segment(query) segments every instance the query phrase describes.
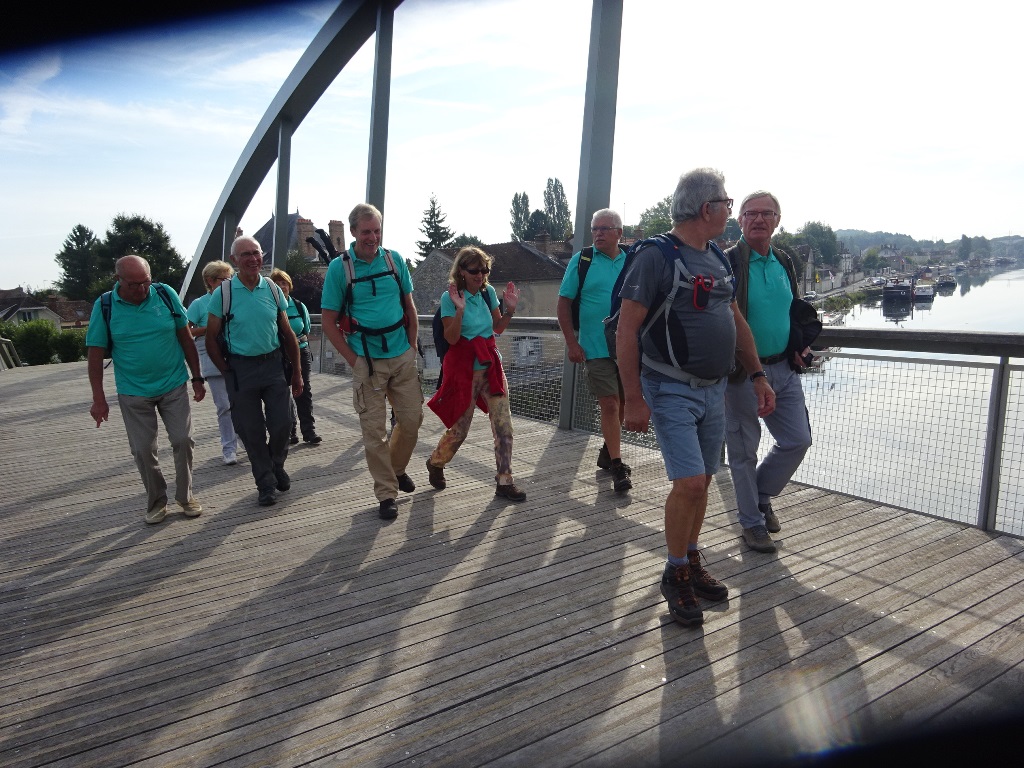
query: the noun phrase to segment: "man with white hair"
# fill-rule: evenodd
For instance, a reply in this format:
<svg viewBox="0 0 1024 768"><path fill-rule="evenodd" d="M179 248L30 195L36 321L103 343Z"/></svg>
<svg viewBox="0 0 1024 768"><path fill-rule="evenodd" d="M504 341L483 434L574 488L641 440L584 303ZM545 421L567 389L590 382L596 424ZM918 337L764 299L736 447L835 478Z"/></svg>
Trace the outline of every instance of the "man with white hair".
<svg viewBox="0 0 1024 768"><path fill-rule="evenodd" d="M622 387L616 362L610 355L604 332L604 320L610 313L613 287L625 264L626 252L619 244L623 233L621 217L617 212L606 208L593 213L591 228L593 245L575 253L568 263L561 285L556 311L558 321L565 340L568 358L572 363L584 364L589 390L598 402L604 443L598 455L597 466L612 473L614 491L624 493L632 488L630 467L621 461L621 413Z"/></svg>

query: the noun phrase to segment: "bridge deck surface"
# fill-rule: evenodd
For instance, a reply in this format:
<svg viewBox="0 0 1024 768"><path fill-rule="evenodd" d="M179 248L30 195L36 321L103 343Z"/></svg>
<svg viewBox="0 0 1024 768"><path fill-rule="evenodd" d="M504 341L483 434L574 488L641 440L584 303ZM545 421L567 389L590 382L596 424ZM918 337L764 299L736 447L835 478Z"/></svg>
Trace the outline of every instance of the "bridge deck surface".
<svg viewBox="0 0 1024 768"><path fill-rule="evenodd" d="M410 472L420 488L400 500L400 517L389 524L378 519L346 379L315 376L315 408L324 444L295 449L287 462L294 486L274 508L257 508L249 465L222 466L211 401L196 405L195 489L206 510L196 521L172 513L159 527L142 524L144 499L117 407L99 431L89 420L85 363L0 372L0 521L0 763L6 766L217 765L634 765L737 758L784 758L930 728L947 729L1013 713L1024 689L1024 541L794 484L775 503L784 527L779 555L751 553L739 538L727 469L716 476L702 539L710 570L731 587L729 602L706 606L703 629L682 628L669 620L657 585L664 557L662 509L668 486L656 453L631 448L636 490L626 499L613 494L609 477L593 468L599 438L517 418L514 468L530 499L518 506L493 499L493 447L484 417L448 470L448 490L429 489L423 464L441 429L429 410Z"/></svg>

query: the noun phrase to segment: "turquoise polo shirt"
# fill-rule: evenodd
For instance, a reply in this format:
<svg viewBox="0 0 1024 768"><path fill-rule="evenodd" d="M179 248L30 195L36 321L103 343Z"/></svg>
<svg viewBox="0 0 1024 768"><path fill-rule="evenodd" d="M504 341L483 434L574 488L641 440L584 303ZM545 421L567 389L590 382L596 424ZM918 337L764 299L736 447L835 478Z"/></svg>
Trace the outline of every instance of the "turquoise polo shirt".
<svg viewBox="0 0 1024 768"><path fill-rule="evenodd" d="M389 271L383 248L379 247L377 255L370 264L355 255L353 242L348 250L357 280L352 287L352 305L345 310L361 325L368 328L386 328L401 320L405 314L402 295L413 291L413 285L405 260L395 251L390 251L402 291ZM369 354L373 359L398 357L410 348L405 326L400 326L385 335L348 334L347 342L357 355ZM321 301L322 309L340 311L346 292L346 274L342 256L331 261L325 277ZM382 348L385 337L388 345L387 352ZM373 276L371 280L358 279Z"/></svg>
<svg viewBox="0 0 1024 768"><path fill-rule="evenodd" d="M460 335L464 338L469 339L480 337L487 338L493 336L493 320L492 311L481 293L474 294L466 289L463 293L466 303L463 315ZM456 316L456 311L454 303L446 290L441 296L440 305L440 314L442 318ZM489 283L483 287L490 294L491 306L496 309L499 305L495 289ZM474 365L474 370L480 370L487 367L475 360Z"/></svg>
<svg viewBox="0 0 1024 768"><path fill-rule="evenodd" d="M194 299L189 306L187 312L187 320L197 327L205 328L207 324L209 310L208 308L213 294L208 293Z"/></svg>
<svg viewBox="0 0 1024 768"><path fill-rule="evenodd" d="M301 311L293 298L290 295L287 300L287 313L289 324L297 338L310 333L310 321L308 311L303 304ZM299 349L308 347L308 340L299 342Z"/></svg>
<svg viewBox="0 0 1024 768"><path fill-rule="evenodd" d="M229 353L244 356L254 356L267 354L279 348L278 329L278 312L286 309L283 292L275 285L261 275L255 289L250 291L235 274L231 279L231 301L229 310L232 316L228 323L226 336ZM222 283L213 292L209 301L208 310L210 315L223 319Z"/></svg>
<svg viewBox="0 0 1024 768"><path fill-rule="evenodd" d="M790 326L789 312L793 297L789 276L770 246L768 256L763 256L751 248L748 283L748 296L747 321L751 329L759 356L767 357L784 352L789 342Z"/></svg>
<svg viewBox="0 0 1024 768"><path fill-rule="evenodd" d="M625 252L620 249L614 259L596 249L583 286L583 292L580 303L580 320L579 341L587 359L606 358L610 357L605 338L603 321L610 313L612 289L625 264ZM577 252L569 261L559 291L559 296L574 300L579 290L579 263L581 252Z"/></svg>
<svg viewBox="0 0 1024 768"><path fill-rule="evenodd" d="M115 385L119 394L143 397L155 397L165 394L187 382L189 377L182 348L177 337L177 330L187 324L185 311L176 292L167 286L166 291L171 301L173 312L157 294L154 285L150 286L148 296L137 306L119 298L119 282L113 287L109 334L103 318L100 298L95 301L87 331L86 346L106 349L111 335L114 341L111 355L114 363Z"/></svg>

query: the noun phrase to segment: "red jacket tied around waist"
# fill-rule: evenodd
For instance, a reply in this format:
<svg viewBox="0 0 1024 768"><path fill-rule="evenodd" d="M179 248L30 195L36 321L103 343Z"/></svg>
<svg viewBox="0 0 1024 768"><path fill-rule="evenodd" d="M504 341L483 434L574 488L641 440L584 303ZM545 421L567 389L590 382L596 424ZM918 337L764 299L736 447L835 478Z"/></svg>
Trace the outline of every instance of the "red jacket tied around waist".
<svg viewBox="0 0 1024 768"><path fill-rule="evenodd" d="M448 349L442 362L443 374L441 387L427 403L448 429L470 408L474 373L474 361L478 361L488 366L486 370L490 395L506 395L506 383L494 336L469 339L462 338ZM482 395L477 398L476 405L485 413L489 413L486 399Z"/></svg>

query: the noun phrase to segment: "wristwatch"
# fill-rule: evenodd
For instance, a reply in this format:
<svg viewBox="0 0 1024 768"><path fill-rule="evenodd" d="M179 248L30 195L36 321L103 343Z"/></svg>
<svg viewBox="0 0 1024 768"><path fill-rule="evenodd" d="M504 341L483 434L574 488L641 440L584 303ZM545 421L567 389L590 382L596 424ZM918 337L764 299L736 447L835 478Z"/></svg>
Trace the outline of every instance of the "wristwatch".
<svg viewBox="0 0 1024 768"><path fill-rule="evenodd" d="M199 376L200 377L195 377L191 379L191 383L196 384L205 384L206 382L206 378Z"/></svg>
<svg viewBox="0 0 1024 768"><path fill-rule="evenodd" d="M767 378L767 373L763 370L754 372L749 378L752 383L758 378L763 377Z"/></svg>

